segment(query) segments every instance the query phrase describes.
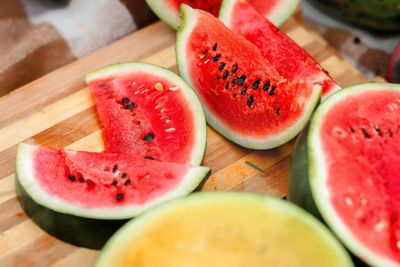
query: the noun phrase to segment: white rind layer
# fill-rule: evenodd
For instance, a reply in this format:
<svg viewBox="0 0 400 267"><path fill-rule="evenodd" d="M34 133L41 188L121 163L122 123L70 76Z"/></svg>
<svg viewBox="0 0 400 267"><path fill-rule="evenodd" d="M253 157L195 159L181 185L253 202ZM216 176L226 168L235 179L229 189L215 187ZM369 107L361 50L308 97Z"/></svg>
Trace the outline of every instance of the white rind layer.
<svg viewBox="0 0 400 267"><path fill-rule="evenodd" d="M146 0L146 2L157 16L170 26L172 28L176 30L179 26L181 22L180 20L179 13L175 11L172 7L168 5L166 0ZM295 11L300 1L301 0L281 0L281 2L276 6L274 10L267 14L262 14L278 27L286 21ZM223 0L222 7L227 2L244 1L242 0ZM222 9L221 7L220 14L221 14ZM261 1L267 1L265 0L258 0Z"/></svg>
<svg viewBox="0 0 400 267"><path fill-rule="evenodd" d="M186 82L178 76L170 71L161 67L150 64L142 63L121 63L119 64L112 65L95 70L89 73L88 73L85 78L87 84L94 80L110 77L129 75L137 72L142 73L144 72L158 76L168 80L175 84L183 94L186 99L188 104L187 108L190 109L193 116L193 120L195 125L194 145L192 152L191 159L187 164L194 165L200 165L204 156L206 144L206 122L203 109L196 95Z"/></svg>
<svg viewBox="0 0 400 267"><path fill-rule="evenodd" d="M317 207L322 216L328 225L345 245L357 256L373 266L378 267L384 266L387 267L400 267L399 263L390 260L378 255L359 241L347 227L334 208L331 202L331 198L327 183L327 170L325 154L323 150L320 136L321 128L323 124L325 116L329 110L342 101L346 101L347 98L352 95L362 94L373 91L382 91L387 90L400 92L400 84L376 83L371 83L367 84L362 84L343 89L328 97L317 109L312 119L307 140L309 167L309 174L311 191Z"/></svg>
<svg viewBox="0 0 400 267"><path fill-rule="evenodd" d="M199 97L201 102L202 102L208 124L211 126L228 139L244 147L255 149L271 149L286 143L297 135L301 131L311 115L315 107L319 103L321 92L321 87L319 86L314 88L313 92L305 106L301 117L293 124L289 127L276 134L263 137L254 137L242 134L237 132L228 125L218 118L218 115L213 113L208 105L206 100ZM189 71L190 62L188 62L187 49L187 44L192 33L198 23L200 23L198 12L186 5L182 5L181 11L183 15L181 28L177 32L177 37L176 50L178 67L181 77L184 79L196 90L194 83Z"/></svg>
<svg viewBox="0 0 400 267"><path fill-rule="evenodd" d="M301 222L311 226L331 248L332 250L341 260L343 267L352 267L353 264L349 256L340 244L332 235L327 228L316 219L308 213L292 204L272 197L250 193L240 192L203 192L193 194L184 199L178 201L174 201L158 207L147 213L143 216L131 221L118 230L103 248L102 253L97 260L95 264L96 267L107 267L114 262L115 255L119 252L121 246L129 245L129 241L134 240L135 236L152 227L152 222L158 222L169 215L169 213L176 211L182 211L183 215L185 210L189 210L193 207L196 208L200 206L207 210L207 206L216 204L220 206L223 202L227 209L233 209L238 202L244 202L248 204L250 208L256 205L259 207L265 207L266 213L272 210L276 211L277 216L287 216L293 218L293 223Z"/></svg>
<svg viewBox="0 0 400 267"><path fill-rule="evenodd" d="M182 197L188 194L198 187L202 180L206 177L210 170L208 167L190 167L189 171L182 179L175 189L160 196L142 205L127 205L122 207L102 208L89 208L70 203L54 195L49 194L46 190L44 190L35 177L34 161L34 153L38 148L37 146L20 143L18 147L16 165L16 177L23 188L32 199L36 203L57 212L86 218L115 220L124 219L128 219L134 217L151 208L163 202Z"/></svg>
<svg viewBox="0 0 400 267"><path fill-rule="evenodd" d="M283 0L268 14L261 14L263 15L276 26L278 27L284 23L288 18L292 16L296 9L299 4L300 0ZM229 29L231 26L232 10L235 4L245 0L223 0L219 13L219 19L224 22L224 23ZM264 1L266 0L259 0Z"/></svg>

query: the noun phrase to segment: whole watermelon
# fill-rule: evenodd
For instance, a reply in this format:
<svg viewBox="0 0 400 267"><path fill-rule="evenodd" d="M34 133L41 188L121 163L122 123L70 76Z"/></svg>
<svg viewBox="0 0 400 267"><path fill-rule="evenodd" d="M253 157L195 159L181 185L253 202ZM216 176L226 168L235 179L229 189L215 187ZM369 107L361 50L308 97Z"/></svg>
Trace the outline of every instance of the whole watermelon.
<svg viewBox="0 0 400 267"><path fill-rule="evenodd" d="M380 31L400 31L400 0L309 0L313 3L327 13L338 18L357 25L370 29Z"/></svg>

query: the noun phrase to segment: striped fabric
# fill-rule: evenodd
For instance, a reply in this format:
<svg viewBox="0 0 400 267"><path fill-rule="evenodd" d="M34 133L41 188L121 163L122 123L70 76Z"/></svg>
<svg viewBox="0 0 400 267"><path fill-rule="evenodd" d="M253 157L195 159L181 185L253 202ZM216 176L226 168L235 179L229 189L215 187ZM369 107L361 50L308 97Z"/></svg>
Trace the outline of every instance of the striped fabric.
<svg viewBox="0 0 400 267"><path fill-rule="evenodd" d="M156 20L155 16L149 9L143 0L4 0L0 0L0 95L4 95L12 90L95 50L105 46L111 42Z"/></svg>

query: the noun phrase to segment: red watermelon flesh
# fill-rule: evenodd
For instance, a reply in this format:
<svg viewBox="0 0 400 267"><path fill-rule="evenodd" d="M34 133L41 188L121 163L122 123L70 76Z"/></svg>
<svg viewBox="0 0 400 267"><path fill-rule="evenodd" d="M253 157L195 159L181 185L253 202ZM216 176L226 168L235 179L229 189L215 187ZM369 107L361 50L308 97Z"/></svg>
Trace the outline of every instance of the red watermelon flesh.
<svg viewBox="0 0 400 267"><path fill-rule="evenodd" d="M25 168L18 173L21 181L25 184L30 183L37 183L46 193L70 204L85 208L112 208L130 206L141 206L169 194L174 191L189 179L189 184L195 185L191 188L186 188L187 192L191 192L206 174L189 177L189 173L195 169L202 170L209 169L204 167L194 167L173 163L161 162L131 155L123 154L82 152L52 149L27 145L21 145L19 156L22 165L17 168ZM26 162L31 162L32 166L28 166ZM30 178L34 180L29 182Z"/></svg>
<svg viewBox="0 0 400 267"><path fill-rule="evenodd" d="M320 134L328 168L327 172L328 178L327 185L332 193L331 198L334 207L346 225L359 240L373 251L400 264L400 140L400 91L383 90L378 91L369 91L352 96L337 104L327 114L321 127L322 131Z"/></svg>
<svg viewBox="0 0 400 267"><path fill-rule="evenodd" d="M172 8L173 8L176 13L179 14L180 6L181 4L185 4L197 9L201 9L206 11L210 13L215 16L218 16L219 11L222 1L223 0L165 0L168 5Z"/></svg>
<svg viewBox="0 0 400 267"><path fill-rule="evenodd" d="M209 124L225 136L235 142L247 147L260 149L273 147L286 142L297 134L301 127L298 123L306 119L318 100L320 91L310 87L302 86L298 83L293 83L280 75L272 63L265 59L256 46L228 29L217 19L204 11L192 9L184 5L184 21L178 33L177 46L178 64L181 76L192 85L203 104Z"/></svg>
<svg viewBox="0 0 400 267"><path fill-rule="evenodd" d="M186 99L178 86L167 79L143 72L136 72L131 74L105 78L100 78L90 82L89 86L95 101L99 120L101 125L105 146L105 151L113 153L126 153L143 156L147 158L180 163L191 163L192 151L195 141L195 125L193 113L189 108Z"/></svg>
<svg viewBox="0 0 400 267"><path fill-rule="evenodd" d="M222 0L166 0L167 4L172 8L179 14L180 6L181 4L185 4L190 6L193 8L200 9L208 12L214 15L214 16L218 16ZM261 0L250 0L249 2L262 14L268 14L272 12L278 5L282 3L282 0L267 0L269 1Z"/></svg>
<svg viewBox="0 0 400 267"><path fill-rule="evenodd" d="M235 32L241 35L258 47L265 58L271 62L282 77L297 83L312 87L318 85L322 87L322 93L325 97L340 88L328 74L308 53L289 37L275 26L254 7L242 0L228 0L223 7L220 14L221 20L230 28Z"/></svg>

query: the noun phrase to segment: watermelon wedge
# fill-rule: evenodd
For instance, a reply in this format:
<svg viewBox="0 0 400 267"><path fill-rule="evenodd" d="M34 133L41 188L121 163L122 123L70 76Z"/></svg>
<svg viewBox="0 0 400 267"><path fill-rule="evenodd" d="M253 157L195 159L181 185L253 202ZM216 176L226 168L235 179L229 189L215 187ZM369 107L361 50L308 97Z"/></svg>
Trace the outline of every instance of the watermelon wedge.
<svg viewBox="0 0 400 267"><path fill-rule="evenodd" d="M102 131L106 152L131 154L150 159L193 165L199 165L203 157L206 143L206 125L202 108L200 102L192 90L183 80L173 73L163 68L148 64L138 63L122 63L101 68L86 75L86 80L96 104L97 112Z"/></svg>
<svg viewBox="0 0 400 267"><path fill-rule="evenodd" d="M162 202L181 197L186 195L198 187L201 182L208 174L210 170L206 167L196 167L174 163L161 162L127 154L96 153L71 151L59 149L53 149L25 144L20 144L18 148L16 167L16 188L22 207L31 218L43 229L61 239L79 246L94 248L100 248L109 237L127 220Z"/></svg>
<svg viewBox="0 0 400 267"><path fill-rule="evenodd" d="M321 86L309 87L297 82L293 82L280 75L276 67L264 57L256 46L239 35L231 31L218 19L206 12L182 5L182 24L177 34L176 53L180 75L192 86L203 105L208 123L225 137L242 146L255 149L266 149L275 147L285 143L298 134L305 124L320 99Z"/></svg>
<svg viewBox="0 0 400 267"><path fill-rule="evenodd" d="M303 133L292 156L289 199L312 212L324 221L353 254L370 266L400 267L400 115L400 84L372 83L359 85L344 89L327 98L318 108L313 116L309 129Z"/></svg>
<svg viewBox="0 0 400 267"><path fill-rule="evenodd" d="M122 267L134 266L139 267L151 266L164 267L202 267L207 266L230 267L241 267L245 266L258 267L284 267L293 266L316 267L354 267L348 254L327 229L317 220L301 209L287 202L266 196L244 193L229 193L215 192L213 193L196 193L182 200L174 201L158 207L135 220L128 223L115 234L105 246L95 265L97 267L117 266Z"/></svg>
<svg viewBox="0 0 400 267"><path fill-rule="evenodd" d="M262 15L257 8L242 0L224 0L220 11L219 18L224 22L226 26L242 36L257 46L265 58L272 63L279 74L283 77L302 86L314 88L316 86L322 87L322 97L324 98L330 94L340 89L336 83L320 65L301 47L289 37L278 29L274 24Z"/></svg>
<svg viewBox="0 0 400 267"><path fill-rule="evenodd" d="M215 16L218 16L222 0L146 0L147 3L154 12L165 22L174 29L177 29L180 23L179 13L181 4L185 4L197 9L200 9L208 12ZM250 3L264 16L269 18L275 25L279 26L294 13L299 3L299 0L249 0Z"/></svg>

